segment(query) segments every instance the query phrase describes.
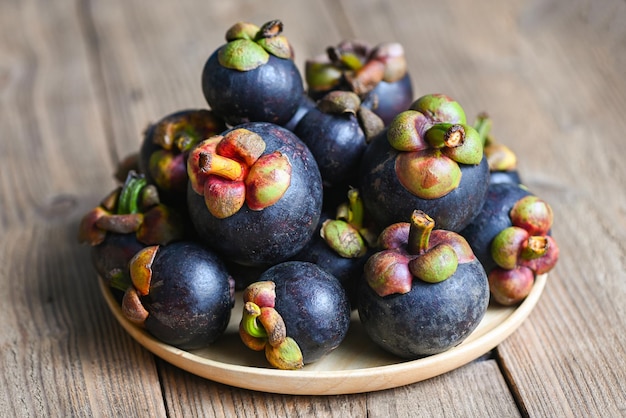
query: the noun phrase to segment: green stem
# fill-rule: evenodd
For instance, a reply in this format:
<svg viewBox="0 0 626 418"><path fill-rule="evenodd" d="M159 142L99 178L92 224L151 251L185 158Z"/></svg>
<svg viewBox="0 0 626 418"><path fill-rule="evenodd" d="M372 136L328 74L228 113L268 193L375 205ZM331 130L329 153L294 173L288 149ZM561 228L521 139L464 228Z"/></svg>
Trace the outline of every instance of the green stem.
<svg viewBox="0 0 626 418"><path fill-rule="evenodd" d="M408 252L415 255L422 254L428 250L430 234L434 228L435 224L434 220L424 212L419 210L415 210L411 217L408 241Z"/></svg>
<svg viewBox="0 0 626 418"><path fill-rule="evenodd" d="M425 139L433 148L442 148L446 147L453 148L464 144L465 138L465 130L462 125L442 122L434 125L425 132Z"/></svg>
<svg viewBox="0 0 626 418"><path fill-rule="evenodd" d="M261 311L259 306L251 302L247 302L244 307L241 323L246 333L251 336L255 338L267 338L268 336L267 332L263 326L259 323L257 319L260 315Z"/></svg>
<svg viewBox="0 0 626 418"><path fill-rule="evenodd" d="M121 191L119 198L117 214L130 214L139 213L139 202L142 190L147 184L145 177L137 175L135 172L130 172L124 186Z"/></svg>
<svg viewBox="0 0 626 418"><path fill-rule="evenodd" d="M364 210L363 203L357 190L352 188L348 191L349 211L348 223L352 225L355 229L359 230L363 227L364 214Z"/></svg>

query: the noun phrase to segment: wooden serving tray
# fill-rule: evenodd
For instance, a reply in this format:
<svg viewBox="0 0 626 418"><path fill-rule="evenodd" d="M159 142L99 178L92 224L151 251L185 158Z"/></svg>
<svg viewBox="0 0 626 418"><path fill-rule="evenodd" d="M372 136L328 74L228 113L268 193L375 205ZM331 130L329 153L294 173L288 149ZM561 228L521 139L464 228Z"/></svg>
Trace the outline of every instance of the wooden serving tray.
<svg viewBox="0 0 626 418"><path fill-rule="evenodd" d="M537 276L531 294L518 306L506 307L490 304L485 316L477 328L463 343L445 352L415 360L404 360L387 353L370 341L360 324L357 313L353 311L351 324L346 338L338 348L322 359L297 371L273 369L266 361L263 352L255 352L244 346L238 334L238 327L243 305L241 294L237 294L236 305L226 332L216 343L206 349L187 351L162 343L124 317L117 301L103 280L99 280L101 290L110 309L118 321L137 342L157 356L174 365L191 373L213 381L241 388L266 392L297 395L329 395L359 393L393 388L428 379L455 369L470 362L491 350L514 332L525 320L536 305L545 287L547 275Z"/></svg>

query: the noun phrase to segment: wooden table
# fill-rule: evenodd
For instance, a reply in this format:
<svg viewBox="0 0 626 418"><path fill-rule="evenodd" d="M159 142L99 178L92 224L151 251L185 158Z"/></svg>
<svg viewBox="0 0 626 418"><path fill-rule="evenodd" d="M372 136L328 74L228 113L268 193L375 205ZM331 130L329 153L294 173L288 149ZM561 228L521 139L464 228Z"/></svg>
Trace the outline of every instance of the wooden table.
<svg viewBox="0 0 626 418"><path fill-rule="evenodd" d="M411 1L344 0L247 2L182 0L174 2L111 1L5 0L0 3L0 233L1 334L0 417L129 416L484 416L607 417L626 416L626 165L622 160L626 124L626 4L623 0ZM550 275L540 302L521 327L488 355L451 372L423 382L379 392L331 396L294 396L260 393L214 383L171 366L144 349L125 333L104 304L89 258L89 248L76 242L78 220L115 186L112 173L119 160L137 149L145 125L177 109L206 106L200 87L200 71L208 55L223 42L224 30L240 19L260 24L280 17L295 48L297 65L343 39L363 39L373 43L396 40L405 46L417 95L444 92L458 100L470 116L487 110L494 119L494 135L517 153L526 184L555 209L554 235L561 248L561 259Z"/></svg>

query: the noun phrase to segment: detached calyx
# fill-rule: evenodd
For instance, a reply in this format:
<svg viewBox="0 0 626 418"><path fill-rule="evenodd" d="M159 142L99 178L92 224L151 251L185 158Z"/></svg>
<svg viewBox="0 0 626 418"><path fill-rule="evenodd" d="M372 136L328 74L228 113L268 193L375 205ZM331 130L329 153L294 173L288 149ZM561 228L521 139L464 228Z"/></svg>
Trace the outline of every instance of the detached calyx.
<svg viewBox="0 0 626 418"><path fill-rule="evenodd" d="M201 142L189 155L187 166L191 187L198 194L204 196L206 205L210 213L217 218L226 218L238 212L245 202L251 210L261 210L276 203L284 194L291 184L291 164L287 156L278 151L265 154L266 144L260 135L240 127L221 135L214 136Z"/></svg>

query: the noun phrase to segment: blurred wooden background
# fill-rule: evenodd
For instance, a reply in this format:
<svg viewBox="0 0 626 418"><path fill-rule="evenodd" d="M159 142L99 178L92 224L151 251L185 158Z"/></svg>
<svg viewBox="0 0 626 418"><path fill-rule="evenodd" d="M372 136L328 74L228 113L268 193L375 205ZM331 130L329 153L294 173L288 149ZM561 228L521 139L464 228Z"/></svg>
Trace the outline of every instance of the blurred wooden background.
<svg viewBox="0 0 626 418"><path fill-rule="evenodd" d="M409 1L357 0L175 1L1 0L0 5L0 301L0 416L373 416L624 416L626 412L626 192L626 165L622 162L626 123L626 2L620 0ZM551 275L539 305L520 329L488 356L438 378L388 391L346 396L315 397L271 395L232 388L193 376L157 359L126 335L103 303L89 259L89 250L75 242L78 219L114 187L113 170L119 160L137 149L146 124L178 109L206 106L200 87L200 73L207 56L223 42L225 30L240 19L259 24L280 17L296 52L297 65L344 39L362 39L372 43L397 40L405 46L416 95L439 92L449 94L462 104L470 118L484 110L494 119L494 135L518 154L520 170L528 186L551 204L555 212L554 235L561 248L561 259Z"/></svg>

